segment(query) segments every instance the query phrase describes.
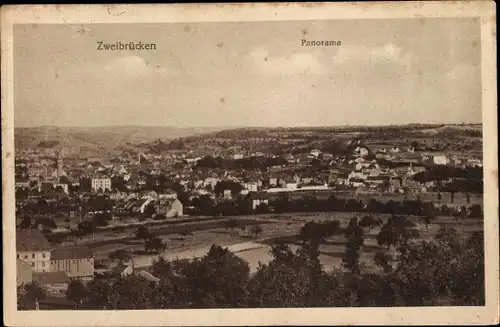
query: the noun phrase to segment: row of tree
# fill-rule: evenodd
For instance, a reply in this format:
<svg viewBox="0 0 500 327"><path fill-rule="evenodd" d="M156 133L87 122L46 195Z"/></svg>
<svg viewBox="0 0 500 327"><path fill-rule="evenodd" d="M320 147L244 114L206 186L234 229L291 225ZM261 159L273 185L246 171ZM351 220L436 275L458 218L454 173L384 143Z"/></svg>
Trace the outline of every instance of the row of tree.
<svg viewBox="0 0 500 327"><path fill-rule="evenodd" d="M482 217L482 206L478 204L471 205L467 207L464 205L457 208L444 204L440 206L435 206L433 202L426 202L419 200L408 200L398 201L390 200L386 202L379 201L375 199L371 199L365 203L362 199L348 198L339 198L333 195L326 199L322 199L311 196L292 199L288 194L284 194L273 200L271 198L268 203L259 205L254 209L251 202L252 198L239 198L235 200L219 201L215 201L208 196L204 195L193 199L191 203L194 208L191 213L211 216L220 215L225 216L255 214L263 214L271 212L281 213L302 212L361 212L387 214L399 214L423 216L451 215L459 216Z"/></svg>
<svg viewBox="0 0 500 327"><path fill-rule="evenodd" d="M288 165L288 161L281 157L247 157L240 159L227 159L220 157L206 156L199 160L196 165L196 168L203 168L222 169L226 170L241 169L260 169L265 170L269 167L276 166Z"/></svg>

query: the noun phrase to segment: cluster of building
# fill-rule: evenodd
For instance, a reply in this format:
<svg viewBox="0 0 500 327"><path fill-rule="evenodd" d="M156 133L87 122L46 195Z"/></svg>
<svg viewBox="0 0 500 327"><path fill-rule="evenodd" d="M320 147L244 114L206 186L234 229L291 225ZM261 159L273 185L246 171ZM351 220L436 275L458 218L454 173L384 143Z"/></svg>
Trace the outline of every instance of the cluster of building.
<svg viewBox="0 0 500 327"><path fill-rule="evenodd" d="M60 247L56 248L52 247L44 235L38 229L17 229L16 234L17 283L18 286L34 282L46 288L48 292L56 295L65 294L69 283L71 279L79 279L83 281L88 281L94 279L94 257L91 251L85 247Z"/></svg>
<svg viewBox="0 0 500 327"><path fill-rule="evenodd" d="M318 191L342 188L360 191L389 193L406 192L424 192L435 187L434 182L420 183L413 180L414 175L425 170L430 165L444 165L463 168L473 166L482 167L481 158L441 154L415 153L414 148L382 147L372 150L358 141L352 148L352 155L337 156L314 149L307 153L293 155L287 154L280 156L289 164L258 169L241 169L229 170L221 168L209 168L199 169L196 164L202 157L189 156L189 153L164 155L139 153L135 157L128 152L121 158L114 158L110 160L68 158L63 159L58 152L52 158L24 151L16 159L16 188L29 189L44 193L58 192L68 195L87 193L105 193L115 200L119 200L118 210L128 210L143 211L148 204L166 207L163 214L167 214L174 201L167 201L160 197L151 200L143 193L153 190L162 183L160 176L179 184L192 196L209 195L216 198L216 189L219 182L238 182L242 188L241 195L252 193L270 193L300 191ZM237 151L225 155L232 160L241 160L248 156L278 157L276 155L257 153L244 154ZM176 202L170 215L182 216L181 204ZM221 194L224 200L234 195L227 190Z"/></svg>
<svg viewBox="0 0 500 327"><path fill-rule="evenodd" d="M16 242L17 286L29 284L33 282L44 288L49 296L54 297L65 297L71 280L80 280L83 284L93 280L96 273L105 273L113 277L126 276L133 273L150 281L159 283L159 279L146 271L142 269L134 269L133 263L128 262L124 263L120 262L116 262L102 269L95 268L95 262L94 255L88 247L82 246L73 247L63 246L55 247L51 246L46 237L37 229L20 229L16 231Z"/></svg>
<svg viewBox="0 0 500 327"><path fill-rule="evenodd" d="M57 206L63 197L66 207L64 213L70 221L81 222L104 210L112 215L112 220L126 221L129 216L140 216L172 218L185 216L185 200L192 207L195 199L206 195L217 201L229 201L243 198L250 199L252 209L268 205L270 195L283 192L347 190L370 193L420 193L434 190L437 186L435 181L418 182L413 177L433 165L442 165L462 168L483 166L479 157L438 154L417 153L414 148L380 147L374 150L359 142L351 145L352 153L348 155L335 155L315 149L299 154L288 153L280 155L252 152L234 151L222 154L226 160L244 160L250 157L280 158L287 164L249 169L225 169L221 167L201 167L196 164L204 158L198 154L176 152L168 154L127 152L118 158L79 158L75 156L66 156L52 149L36 150L21 150L16 153L16 194L25 194L16 199L16 207L22 208L41 197ZM42 232L36 229L18 229L16 237L17 265L17 284L21 285L35 281L54 294L64 294L71 279L92 280L96 272L93 253L86 247L52 247ZM96 195L104 195L108 201L104 208L84 211L83 204L90 201ZM131 265L118 265L114 268L119 275L126 275L133 272ZM143 277L156 282L156 277L142 271L138 271Z"/></svg>

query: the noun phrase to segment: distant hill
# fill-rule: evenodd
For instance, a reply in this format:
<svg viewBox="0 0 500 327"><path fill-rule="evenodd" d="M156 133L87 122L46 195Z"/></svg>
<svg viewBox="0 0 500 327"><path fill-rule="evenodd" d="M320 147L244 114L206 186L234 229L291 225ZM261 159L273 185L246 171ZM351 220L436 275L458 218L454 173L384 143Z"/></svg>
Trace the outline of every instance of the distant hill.
<svg viewBox="0 0 500 327"><path fill-rule="evenodd" d="M111 150L120 147L127 147L127 145L152 142L158 140L169 140L177 138L207 133L221 130L224 128L210 127L202 127L198 128L194 127L181 128L177 127L120 126L98 127L65 127L42 126L38 127L31 127L15 128L15 133L14 140L16 148L40 147L69 148L85 148L103 151Z"/></svg>

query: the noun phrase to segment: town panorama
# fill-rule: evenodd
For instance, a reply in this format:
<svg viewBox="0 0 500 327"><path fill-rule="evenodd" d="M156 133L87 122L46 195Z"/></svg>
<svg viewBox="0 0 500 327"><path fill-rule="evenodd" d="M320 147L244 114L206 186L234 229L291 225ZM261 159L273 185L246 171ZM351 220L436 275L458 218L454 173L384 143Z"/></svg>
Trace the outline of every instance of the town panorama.
<svg viewBox="0 0 500 327"><path fill-rule="evenodd" d="M492 306L492 283L485 300L485 250L484 224L498 219L492 213L491 193L484 202L484 177L491 167L491 102L487 95L493 84L483 83L485 68L482 58L486 18L461 13L462 17L444 17L345 19L278 19L277 8L257 21L212 21L206 16L180 22L21 24L13 25L13 56L12 109L4 143L13 142L6 163L15 165L15 176L9 170L8 191L15 192L15 219L6 222L7 233L15 234L17 305L19 310L57 311L100 310L346 307L421 307ZM283 322L296 323L294 316L271 314ZM110 19L121 11L111 8L103 13ZM26 319L39 313L22 311L18 316ZM163 321L173 324L168 310ZM12 200L7 215L14 218ZM14 258L14 246L9 246L9 255ZM233 311L221 311L217 319ZM135 12L126 10L119 19Z"/></svg>
<svg viewBox="0 0 500 327"><path fill-rule="evenodd" d="M41 127L16 129L15 185L16 189L17 261L18 304L20 309L103 309L322 306L475 305L484 302L484 266L482 250L483 188L481 124L411 124L373 127L263 128L239 128L205 132L169 139L119 141L122 134L129 135L132 127L96 128L90 132L76 128ZM96 146L96 134L101 139L114 146Z"/></svg>

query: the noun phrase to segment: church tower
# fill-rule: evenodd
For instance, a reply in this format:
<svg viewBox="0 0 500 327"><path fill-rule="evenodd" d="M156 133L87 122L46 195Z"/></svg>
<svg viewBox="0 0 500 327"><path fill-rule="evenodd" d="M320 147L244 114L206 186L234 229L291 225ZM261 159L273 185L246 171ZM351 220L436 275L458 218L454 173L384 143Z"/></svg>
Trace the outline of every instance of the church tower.
<svg viewBox="0 0 500 327"><path fill-rule="evenodd" d="M58 178L64 175L63 164L63 160L61 156L60 157L60 152L57 152L57 157L56 161L57 169L57 178Z"/></svg>

